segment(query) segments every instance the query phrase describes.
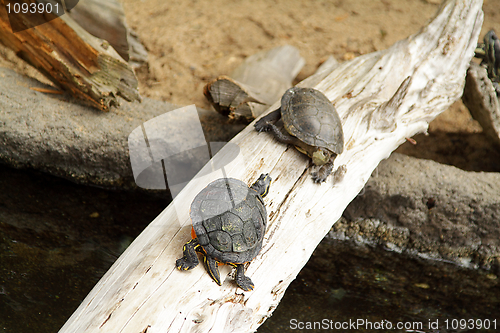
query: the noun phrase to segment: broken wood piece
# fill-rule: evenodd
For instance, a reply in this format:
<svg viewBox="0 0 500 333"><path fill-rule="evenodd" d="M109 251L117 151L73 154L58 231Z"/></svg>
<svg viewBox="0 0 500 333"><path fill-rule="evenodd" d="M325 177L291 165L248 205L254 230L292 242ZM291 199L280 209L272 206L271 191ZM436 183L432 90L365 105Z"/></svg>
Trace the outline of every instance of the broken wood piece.
<svg viewBox="0 0 500 333"><path fill-rule="evenodd" d="M147 65L148 61L148 54L146 49L139 39L139 37L136 32L129 28L128 29L128 36L127 36L129 47L129 63L132 68L136 69L143 66Z"/></svg>
<svg viewBox="0 0 500 333"><path fill-rule="evenodd" d="M436 17L418 33L398 42L388 49L364 55L341 64L316 85L335 105L342 121L346 145L344 151L335 161L336 166L345 165L346 173L334 187L330 181L320 186L312 181L309 169L309 160L301 153L276 141L268 133L258 133L250 125L230 142L239 146L241 154L224 167L225 173L219 171L191 180L169 206L145 229L102 278L63 327L60 333L97 332L177 332L253 332L273 313L288 286L309 258L316 247L347 206L365 185L376 166L408 137L427 130L428 123L460 97L463 91L465 74L473 54L482 23L482 2L475 0L448 0L441 7ZM241 292L228 276L232 269L221 265L221 286L216 285L202 266L182 273L175 266L175 260L181 257L183 244L190 239L191 225L189 207L194 196L211 181L225 175L250 183L265 171L274 180L265 199L269 220L261 252L247 267L246 272L255 284L253 292ZM223 148L214 158L214 164L232 153ZM269 110L278 107L276 102Z"/></svg>
<svg viewBox="0 0 500 333"><path fill-rule="evenodd" d="M94 36L107 41L125 61L129 62L134 67L139 64L145 64L147 61L147 52L144 47L138 40L137 36L126 23L124 10L122 4L117 0L87 0L80 1L78 5L68 11L68 14L83 28Z"/></svg>
<svg viewBox="0 0 500 333"><path fill-rule="evenodd" d="M462 99L465 105L469 110L473 118L479 122L487 136L500 147L500 107L498 97L495 89L488 75L486 68L472 61L467 71L466 82Z"/></svg>
<svg viewBox="0 0 500 333"><path fill-rule="evenodd" d="M205 96L218 112L236 120L251 121L261 114L283 94L286 90L292 86L292 82L303 66L304 60L295 47L286 45L266 51L260 52L249 57L228 76L221 76L206 85L204 89Z"/></svg>
<svg viewBox="0 0 500 333"><path fill-rule="evenodd" d="M121 3L115 0L95 1L97 0L86 0L81 2L67 13L77 23L88 32L94 36L107 41L125 61L129 61L129 48L127 40L127 29L125 23L125 15Z"/></svg>
<svg viewBox="0 0 500 333"><path fill-rule="evenodd" d="M53 14L44 14L51 19L45 19L46 23L13 33L11 28L11 24L19 26L34 18L20 12L9 16L4 5L0 10L0 42L13 50L22 58L39 70L60 87L70 92L73 96L87 104L107 112L111 105L118 105L117 96L120 96L129 101L140 100L140 96L137 89L138 83L134 71L117 53L107 42L93 36L76 23L68 14L57 17ZM36 0L29 0L28 3L36 3Z"/></svg>
<svg viewBox="0 0 500 333"><path fill-rule="evenodd" d="M53 94L63 94L63 91L60 90L48 89L36 87L30 87L30 89L36 91L44 93Z"/></svg>

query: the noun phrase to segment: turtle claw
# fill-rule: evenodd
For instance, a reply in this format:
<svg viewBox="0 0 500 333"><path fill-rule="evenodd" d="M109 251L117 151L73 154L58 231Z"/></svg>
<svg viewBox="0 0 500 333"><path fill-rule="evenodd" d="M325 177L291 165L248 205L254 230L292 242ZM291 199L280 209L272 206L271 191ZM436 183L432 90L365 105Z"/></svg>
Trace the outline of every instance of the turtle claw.
<svg viewBox="0 0 500 333"><path fill-rule="evenodd" d="M314 182L316 183L320 183L325 182L328 177L331 173L333 168L333 163L330 159L330 161L320 167L318 171L311 174Z"/></svg>
<svg viewBox="0 0 500 333"><path fill-rule="evenodd" d="M254 128L259 132L268 132L272 130L273 128L274 123L276 123L281 117L281 109L279 108L271 112L257 121L254 125Z"/></svg>
<svg viewBox="0 0 500 333"><path fill-rule="evenodd" d="M244 275L244 265L240 264L239 264L237 265L236 266L236 272L235 281L236 283L242 290L247 291L252 291L254 288L254 284L251 279L247 276Z"/></svg>
<svg viewBox="0 0 500 333"><path fill-rule="evenodd" d="M187 261L183 258L176 260L176 266L179 270L183 271L192 269L198 265L198 262L194 262L194 261L191 262Z"/></svg>
<svg viewBox="0 0 500 333"><path fill-rule="evenodd" d="M252 281L249 277L245 276L241 277L243 278L236 278L236 283L242 290L247 291L251 291L254 289L254 285Z"/></svg>
<svg viewBox="0 0 500 333"><path fill-rule="evenodd" d="M271 124L272 123L267 122L266 119L262 118L254 124L254 128L260 133L261 132L266 132L270 131L272 127Z"/></svg>
<svg viewBox="0 0 500 333"><path fill-rule="evenodd" d="M195 251L199 244L197 239L195 238L186 243L183 248L183 257L177 260L176 261L176 266L180 271L193 269L195 267L199 264L199 260Z"/></svg>
<svg viewBox="0 0 500 333"><path fill-rule="evenodd" d="M319 184L326 181L327 177L328 177L329 173L325 172L325 169L321 168L320 167L319 171L311 173L312 178L315 183Z"/></svg>
<svg viewBox="0 0 500 333"><path fill-rule="evenodd" d="M313 171L312 176L314 182L319 184L326 181L326 177L323 176L325 175L320 175L320 173L318 172L314 172Z"/></svg>

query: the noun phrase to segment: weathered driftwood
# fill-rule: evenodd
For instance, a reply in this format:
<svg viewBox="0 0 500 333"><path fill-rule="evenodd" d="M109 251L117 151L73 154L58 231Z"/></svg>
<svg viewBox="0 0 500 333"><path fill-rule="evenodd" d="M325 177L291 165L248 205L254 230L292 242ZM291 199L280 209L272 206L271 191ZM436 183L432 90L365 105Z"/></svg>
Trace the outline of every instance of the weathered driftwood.
<svg viewBox="0 0 500 333"><path fill-rule="evenodd" d="M90 105L103 110L107 111L110 105L117 104L117 95L129 101L141 99L137 89L137 80L132 69L107 42L93 36L86 31L67 15L57 17L53 14L45 14L47 22L16 33L12 33L11 24L19 26L31 20L40 20L40 17L30 16L21 12L9 17L5 6L0 7L0 42L13 50L21 57L39 70L55 83L64 89L70 91L72 95ZM36 0L29 0L28 3L36 3Z"/></svg>
<svg viewBox="0 0 500 333"><path fill-rule="evenodd" d="M348 166L344 179L332 186L332 181L319 186L311 180L308 160L294 149L279 143L265 133L256 133L250 125L232 140L241 149L241 154L224 168L228 176L251 182L262 172L269 172L274 181L265 201L268 207L269 220L262 251L247 267L247 273L257 285L253 292L241 292L227 275L231 270L225 266L221 269L222 287L217 286L201 266L187 272L180 272L174 267L183 245L190 237L189 207L192 199L210 181L223 175L220 171L191 181L167 208L153 221L116 262L90 293L60 332L243 332L254 331L275 309L289 284L309 258L314 249L363 186L376 166L408 137L427 130L429 122L462 95L466 70L472 57L482 22L482 2L473 0L449 0L440 10L436 18L417 34L397 43L387 50L365 55L339 65L317 85L335 104L343 122L346 146L343 153L337 157L335 164ZM223 149L213 158L219 162L232 153Z"/></svg>
<svg viewBox="0 0 500 333"><path fill-rule="evenodd" d="M498 145L500 145L500 105L496 91L491 81L488 76L486 68L472 61L468 70L467 69L466 83L462 100L469 110L474 119L478 121L482 127L486 135L494 142Z"/></svg>
<svg viewBox="0 0 500 333"><path fill-rule="evenodd" d="M263 51L249 57L228 76L221 76L206 85L204 89L205 96L218 112L231 118L250 122L261 114L283 94L286 90L292 86L292 82L303 66L305 61L300 55L298 50L294 46L285 45L267 51Z"/></svg>

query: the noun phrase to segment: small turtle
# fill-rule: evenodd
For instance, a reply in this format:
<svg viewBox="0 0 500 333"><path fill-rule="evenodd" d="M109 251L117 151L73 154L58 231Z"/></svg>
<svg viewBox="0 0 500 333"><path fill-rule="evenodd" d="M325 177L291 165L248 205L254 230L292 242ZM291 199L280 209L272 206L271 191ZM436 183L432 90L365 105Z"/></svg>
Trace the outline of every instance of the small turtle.
<svg viewBox="0 0 500 333"><path fill-rule="evenodd" d="M262 198L268 193L271 181L271 177L267 174L262 174L259 178L250 188L242 181L231 178L222 178L212 182L196 196L191 205L190 216L192 220L192 239L183 246L183 258L176 260L176 267L180 270L189 270L197 266L199 261L195 251L203 253L205 267L212 278L217 284L221 285L218 263L228 264L236 267L235 281L240 288L246 291L253 290L254 285L250 278L244 275L244 264L254 259L261 249L267 222L267 212Z"/></svg>
<svg viewBox="0 0 500 333"><path fill-rule="evenodd" d="M475 56L482 59L481 65L485 66L487 70L488 75L496 91L497 95L500 95L500 41L493 30L489 30L484 37L483 43L479 43L475 51Z"/></svg>
<svg viewBox="0 0 500 333"><path fill-rule="evenodd" d="M319 171L312 174L314 181L318 183L325 181L333 169L333 162L337 155L342 153L344 145L342 125L337 111L325 95L316 89L294 87L287 90L281 100L281 107L265 116L255 123L256 131L271 131L279 142L292 144L301 152L311 157L313 164L319 166Z"/></svg>

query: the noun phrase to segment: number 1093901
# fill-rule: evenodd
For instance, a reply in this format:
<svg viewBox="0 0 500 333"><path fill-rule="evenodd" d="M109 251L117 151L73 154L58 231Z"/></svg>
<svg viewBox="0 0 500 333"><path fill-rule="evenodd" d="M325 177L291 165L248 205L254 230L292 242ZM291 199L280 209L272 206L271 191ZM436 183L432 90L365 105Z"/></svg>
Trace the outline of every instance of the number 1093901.
<svg viewBox="0 0 500 333"><path fill-rule="evenodd" d="M495 319L492 320L488 319L447 319L443 321L446 329L451 329L455 330L460 329L485 329L487 330L492 329L497 330L497 320Z"/></svg>
<svg viewBox="0 0 500 333"><path fill-rule="evenodd" d="M58 3L53 4L51 3L18 3L12 4L8 3L6 6L7 12L9 14L17 14L21 13L28 14L26 13L35 14L53 13L58 15L62 13L63 9L61 7Z"/></svg>

